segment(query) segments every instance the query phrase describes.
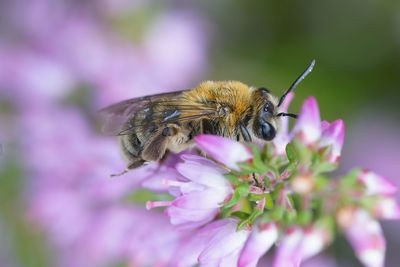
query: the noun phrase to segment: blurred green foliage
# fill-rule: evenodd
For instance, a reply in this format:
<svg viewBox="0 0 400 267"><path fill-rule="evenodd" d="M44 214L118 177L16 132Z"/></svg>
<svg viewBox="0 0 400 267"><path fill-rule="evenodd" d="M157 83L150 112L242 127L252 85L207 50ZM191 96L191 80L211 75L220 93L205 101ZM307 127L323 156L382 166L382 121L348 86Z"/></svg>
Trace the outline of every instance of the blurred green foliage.
<svg viewBox="0 0 400 267"><path fill-rule="evenodd" d="M256 86L267 86L279 95L283 92L312 59L316 58L317 64L312 74L298 87L297 96L291 109L297 110L303 99L310 94L316 96L321 107L324 119L351 118L352 112L372 106L392 113L396 112L400 114L396 99L400 97L400 92L397 88L399 83L400 61L400 2L396 1L353 0L321 1L316 0L306 1L227 1L209 1L195 2L207 17L207 21L212 33L212 40L209 72L206 79L237 79Z"/></svg>

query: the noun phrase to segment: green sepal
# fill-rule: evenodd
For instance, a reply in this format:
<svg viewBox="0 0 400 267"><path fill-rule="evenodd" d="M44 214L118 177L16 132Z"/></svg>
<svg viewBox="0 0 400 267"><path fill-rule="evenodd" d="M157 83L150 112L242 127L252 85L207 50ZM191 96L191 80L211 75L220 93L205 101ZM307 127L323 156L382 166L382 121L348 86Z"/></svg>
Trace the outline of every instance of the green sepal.
<svg viewBox="0 0 400 267"><path fill-rule="evenodd" d="M241 197L247 197L249 193L249 185L245 183L241 183L243 184L238 185L235 190L230 200L225 204L223 206L224 209L228 209L232 207L239 201Z"/></svg>
<svg viewBox="0 0 400 267"><path fill-rule="evenodd" d="M315 175L317 175L323 173L331 172L337 169L338 165L338 164L331 163L329 162L319 161L318 164L313 164L314 168L313 167Z"/></svg>
<svg viewBox="0 0 400 267"><path fill-rule="evenodd" d="M328 239L332 239L333 238L335 234L336 228L335 218L333 216L327 215L323 217L316 222L315 225L323 227L327 230L329 236Z"/></svg>
<svg viewBox="0 0 400 267"><path fill-rule="evenodd" d="M329 183L329 179L323 176L318 176L314 178L315 183L315 187L316 191L319 191L325 189Z"/></svg>
<svg viewBox="0 0 400 267"><path fill-rule="evenodd" d="M261 200L263 197L264 199L264 195L260 194L249 194L248 200L254 202Z"/></svg>
<svg viewBox="0 0 400 267"><path fill-rule="evenodd" d="M235 217L241 220L245 220L249 218L250 214L242 211L236 211L230 214L232 215L230 216Z"/></svg>
<svg viewBox="0 0 400 267"><path fill-rule="evenodd" d="M287 157L290 163L298 163L299 157L297 152L293 143L289 143L288 145L287 143L286 149L285 147Z"/></svg>
<svg viewBox="0 0 400 267"><path fill-rule="evenodd" d="M234 186L237 186L240 182L238 176L233 173L229 173L224 175L227 180L231 182Z"/></svg>
<svg viewBox="0 0 400 267"><path fill-rule="evenodd" d="M340 186L343 187L348 188L355 187L357 184L357 179L360 171L359 169L355 169L353 170L352 170L348 173L342 177L340 179Z"/></svg>
<svg viewBox="0 0 400 267"><path fill-rule="evenodd" d="M285 213L285 209L282 207L278 206L276 207L271 211L270 215L273 221L278 221L278 222L282 221L283 217Z"/></svg>
<svg viewBox="0 0 400 267"><path fill-rule="evenodd" d="M253 157L252 164L257 173L265 173L269 169L262 158L260 151L256 145L252 144L250 147L252 151Z"/></svg>
<svg viewBox="0 0 400 267"><path fill-rule="evenodd" d="M296 158L297 156L298 163L308 164L311 162L312 158L314 152L297 140L295 140L290 143L293 147L293 149L296 153Z"/></svg>
<svg viewBox="0 0 400 267"><path fill-rule="evenodd" d="M248 163L244 162L246 163L238 163L239 168L240 166L240 171L238 172L237 173L238 176L243 176L258 172L257 171L257 169L252 166Z"/></svg>
<svg viewBox="0 0 400 267"><path fill-rule="evenodd" d="M290 210L285 212L284 213L283 219L286 224L293 224L293 222L295 222L297 218L297 214L296 210L292 209L294 210Z"/></svg>
<svg viewBox="0 0 400 267"><path fill-rule="evenodd" d="M264 178L264 184L266 188L269 188L271 183L271 182L268 178Z"/></svg>
<svg viewBox="0 0 400 267"><path fill-rule="evenodd" d="M309 225L311 223L313 216L312 212L308 210L306 211L302 210L304 211L300 211L297 217L297 223L300 225Z"/></svg>
<svg viewBox="0 0 400 267"><path fill-rule="evenodd" d="M376 204L379 200L379 199L383 197L377 195L373 196L365 196L359 200L359 205L366 210L371 211L375 208Z"/></svg>
<svg viewBox="0 0 400 267"><path fill-rule="evenodd" d="M270 210L272 210L274 207L274 203L272 197L270 193L266 193L264 194L265 200L265 209Z"/></svg>
<svg viewBox="0 0 400 267"><path fill-rule="evenodd" d="M261 210L255 209L250 215L249 217L245 219L240 221L237 227L237 231L239 231L243 229L247 226L251 226L258 217L263 214L263 211Z"/></svg>

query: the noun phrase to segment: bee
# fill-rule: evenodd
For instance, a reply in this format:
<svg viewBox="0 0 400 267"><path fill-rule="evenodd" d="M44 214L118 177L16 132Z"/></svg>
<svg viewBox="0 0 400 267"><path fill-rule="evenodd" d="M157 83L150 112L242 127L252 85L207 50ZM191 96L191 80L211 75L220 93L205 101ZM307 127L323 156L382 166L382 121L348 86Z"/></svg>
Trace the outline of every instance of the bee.
<svg viewBox="0 0 400 267"><path fill-rule="evenodd" d="M161 161L169 151L177 153L194 146L193 137L202 134L210 134L230 138L242 142L264 143L273 140L279 130L279 117L286 116L297 118L295 114L281 112L280 108L288 94L293 91L296 87L312 70L315 64L314 59L279 99L272 94L269 89L252 87L238 81L206 81L193 88L188 90L165 93L126 100L112 105L100 110L103 121L102 131L107 134L118 135L122 152L128 163L126 169L121 173L112 176L121 175L132 169L137 168L148 162Z"/></svg>

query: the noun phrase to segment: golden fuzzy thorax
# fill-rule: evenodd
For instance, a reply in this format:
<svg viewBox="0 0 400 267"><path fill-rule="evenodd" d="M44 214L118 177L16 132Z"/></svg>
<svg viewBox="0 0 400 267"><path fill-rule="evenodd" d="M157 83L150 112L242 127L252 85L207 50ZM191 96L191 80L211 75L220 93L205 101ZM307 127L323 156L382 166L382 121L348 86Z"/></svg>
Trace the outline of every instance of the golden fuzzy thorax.
<svg viewBox="0 0 400 267"><path fill-rule="evenodd" d="M231 126L236 124L248 112L252 105L252 93L251 95L252 88L238 81L204 81L195 88L185 93L184 96L189 102L196 103L203 103L220 105L222 109L225 108L226 114L221 114L227 124Z"/></svg>
<svg viewBox="0 0 400 267"><path fill-rule="evenodd" d="M262 96L259 95L255 87L251 87L239 81L204 81L195 88L183 94L183 98L188 101L188 103L196 104L200 103L205 104L215 104L225 108L226 113L221 115L221 119L223 119L223 123L228 126L227 129L233 130L235 125L240 121L244 119L245 116L251 114L254 116L256 112L260 109L260 105L265 104L265 96L276 106L278 103L278 99L270 94ZM271 123L276 126L275 122Z"/></svg>

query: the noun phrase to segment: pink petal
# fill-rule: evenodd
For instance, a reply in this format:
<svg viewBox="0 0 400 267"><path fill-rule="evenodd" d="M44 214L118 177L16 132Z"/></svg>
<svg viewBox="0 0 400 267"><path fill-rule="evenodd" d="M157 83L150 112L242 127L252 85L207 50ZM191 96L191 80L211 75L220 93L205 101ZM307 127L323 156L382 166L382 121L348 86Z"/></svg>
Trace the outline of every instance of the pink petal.
<svg viewBox="0 0 400 267"><path fill-rule="evenodd" d="M193 226L193 222L197 226L203 225L208 222L214 219L217 214L219 213L219 209L192 209L194 210L183 209L175 206L171 206L166 210L170 220L171 224L179 226L185 226L185 228L190 228L189 224Z"/></svg>
<svg viewBox="0 0 400 267"><path fill-rule="evenodd" d="M211 189L201 191L194 191L179 197L174 200L172 205L182 208L187 209L204 209L217 208L221 206L226 198L228 197L231 192L223 190Z"/></svg>
<svg viewBox="0 0 400 267"><path fill-rule="evenodd" d="M194 266L198 264L198 258L200 254L205 248L207 244L218 231L225 225L229 223L229 220L219 220L213 222L198 230L190 234L182 241L180 245L175 252L175 254L172 258L171 266L184 267L190 266Z"/></svg>
<svg viewBox="0 0 400 267"><path fill-rule="evenodd" d="M285 155L285 151L286 145L290 142L290 138L288 129L289 121L289 117L280 117L280 122L281 120L279 131L278 131L276 136L273 140L272 142L274 145L275 149L275 153L278 155ZM289 105L294 97L294 93L289 93L291 94L288 94L280 109L279 108L279 112L287 112Z"/></svg>
<svg viewBox="0 0 400 267"><path fill-rule="evenodd" d="M300 247L301 249L301 260L304 261L316 255L323 250L330 241L329 235L327 230L322 227L324 226L315 225L304 231L304 236Z"/></svg>
<svg viewBox="0 0 400 267"><path fill-rule="evenodd" d="M356 255L363 264L368 267L380 267L384 266L384 259L386 248L386 244L381 227L380 227L379 223L372 218L370 216L366 211L359 209L354 211L353 217L352 224L347 226L344 230L347 238L350 243L355 251Z"/></svg>
<svg viewBox="0 0 400 267"><path fill-rule="evenodd" d="M205 152L217 161L222 163L228 167L235 170L239 170L237 163L247 161L252 159L252 155L249 149L243 145L239 143L226 138L210 135L201 135L196 137L195 136L195 141L199 148Z"/></svg>
<svg viewBox="0 0 400 267"><path fill-rule="evenodd" d="M275 223L271 222L264 225L254 227L252 232L243 249L240 255L238 265L240 267L256 267L259 260L272 246L276 241L278 237L278 231L277 227Z"/></svg>
<svg viewBox="0 0 400 267"><path fill-rule="evenodd" d="M321 122L321 131L323 132L327 129L328 129L331 124L332 123L328 123L330 122L324 120L324 121Z"/></svg>
<svg viewBox="0 0 400 267"><path fill-rule="evenodd" d="M345 129L344 124L342 120L336 120L331 124L323 130L319 145L319 147L333 146L332 147L332 151L330 156L329 157L329 161L335 163L340 156L344 141L345 131Z"/></svg>
<svg viewBox="0 0 400 267"><path fill-rule="evenodd" d="M390 198L386 197L378 200L374 208L373 208L375 216L381 219L396 220L400 220L400 206L396 201L394 198Z"/></svg>
<svg viewBox="0 0 400 267"><path fill-rule="evenodd" d="M320 138L321 132L321 127L320 116L318 106L316 100L312 97L308 97L305 101L301 109L300 113L293 130L293 135L298 137L305 145L309 145L314 143Z"/></svg>
<svg viewBox="0 0 400 267"><path fill-rule="evenodd" d="M299 247L302 241L303 235L303 231L298 227L294 227L287 230L285 234L278 247L273 263L272 267L281 267L285 266L286 267L299 266L301 260L301 256L299 252Z"/></svg>
<svg viewBox="0 0 400 267"><path fill-rule="evenodd" d="M228 255L222 258L219 263L219 267L227 267L238 266L238 260L240 255L241 249L242 248L238 248Z"/></svg>
<svg viewBox="0 0 400 267"><path fill-rule="evenodd" d="M179 173L186 178L196 183L208 186L209 187L229 187L229 183L222 174L219 169L213 168L209 166L199 164L198 162L190 161L185 161L187 162L177 164L176 168Z"/></svg>
<svg viewBox="0 0 400 267"><path fill-rule="evenodd" d="M203 252L199 255L199 262L201 265L216 261L216 260L220 260L227 256L236 251L239 252L244 245L250 233L250 230L243 230L237 231L237 220L231 219L224 219L229 222L223 226L215 235L207 245Z"/></svg>
<svg viewBox="0 0 400 267"><path fill-rule="evenodd" d="M181 159L185 161L198 163L200 165L205 166L216 169L221 173L226 173L227 171L227 170L223 168L218 164L217 163L202 156L190 154L183 154L182 156L181 154Z"/></svg>
<svg viewBox="0 0 400 267"><path fill-rule="evenodd" d="M367 194L372 195L378 194L379 195L391 195L397 192L397 188L395 185L385 178L373 172L365 170L362 170L358 176L358 180L366 186Z"/></svg>

